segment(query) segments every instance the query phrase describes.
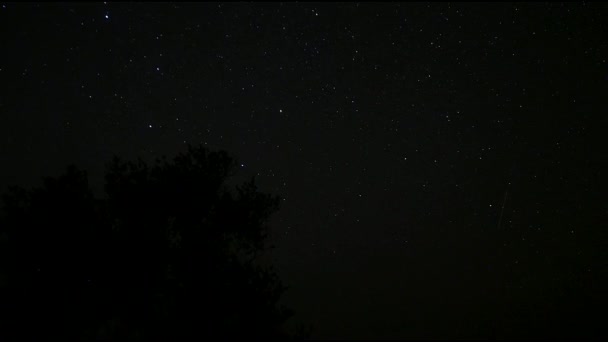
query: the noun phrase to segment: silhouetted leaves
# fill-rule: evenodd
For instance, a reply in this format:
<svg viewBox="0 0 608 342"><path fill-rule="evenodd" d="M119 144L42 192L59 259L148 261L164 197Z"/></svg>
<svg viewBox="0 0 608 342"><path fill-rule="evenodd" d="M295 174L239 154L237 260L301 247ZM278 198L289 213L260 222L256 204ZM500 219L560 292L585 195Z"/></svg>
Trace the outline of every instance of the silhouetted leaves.
<svg viewBox="0 0 608 342"><path fill-rule="evenodd" d="M256 265L255 257L264 250L268 218L278 207L278 198L258 192L253 180L231 190L225 183L235 170L233 161L225 152L210 152L202 148L191 148L171 161L161 159L151 166L143 162L124 162L116 158L109 163L106 175L106 198L95 198L89 187L86 173L72 166L59 178L46 178L42 187L31 190L12 188L4 197L4 210L0 230L1 335L14 338L144 339L159 338L173 339L218 338L266 338L287 337L282 326L291 313L276 306L283 288L273 271Z"/></svg>

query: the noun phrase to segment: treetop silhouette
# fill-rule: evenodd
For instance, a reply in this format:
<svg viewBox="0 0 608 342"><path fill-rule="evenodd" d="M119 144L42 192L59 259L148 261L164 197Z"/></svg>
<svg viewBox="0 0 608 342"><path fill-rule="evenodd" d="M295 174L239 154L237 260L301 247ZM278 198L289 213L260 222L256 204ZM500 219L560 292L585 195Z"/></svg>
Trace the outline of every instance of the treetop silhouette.
<svg viewBox="0 0 608 342"><path fill-rule="evenodd" d="M258 191L253 180L235 187L228 186L226 182L236 169L234 160L225 152L211 152L202 147L190 147L172 160L161 158L151 165L141 161L127 163L115 157L108 165L105 180L105 197L96 199L89 187L86 173L72 166L58 178L45 178L42 186L31 190L14 187L5 195L0 231L0 270L1 334L7 337L30 338L55 337L111 340L115 339L186 338L266 338L287 337L283 325L291 313L277 304L284 289L273 270L256 265L256 257L267 248L268 219L278 208L279 198Z"/></svg>

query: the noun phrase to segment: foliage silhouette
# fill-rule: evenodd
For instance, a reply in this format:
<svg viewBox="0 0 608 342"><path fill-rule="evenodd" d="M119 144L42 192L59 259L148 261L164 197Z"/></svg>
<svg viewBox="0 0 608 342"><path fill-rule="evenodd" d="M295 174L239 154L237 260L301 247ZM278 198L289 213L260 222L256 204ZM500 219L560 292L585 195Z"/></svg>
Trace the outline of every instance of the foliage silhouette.
<svg viewBox="0 0 608 342"><path fill-rule="evenodd" d="M235 162L228 154L189 146L187 151L168 161L164 157L151 166L143 162L124 162L116 158L109 163L105 179L106 198L95 198L89 187L86 173L72 166L59 178L45 178L43 186L29 191L15 186L4 196L4 209L0 229L0 268L1 338L54 338L113 340L118 339L140 340L155 338L185 339L208 338L288 338L283 325L292 312L278 306L277 302L284 289L274 272L255 263L257 256L266 249L267 219L278 208L279 198L258 192L253 179L235 188L229 187L226 182L235 169Z"/></svg>

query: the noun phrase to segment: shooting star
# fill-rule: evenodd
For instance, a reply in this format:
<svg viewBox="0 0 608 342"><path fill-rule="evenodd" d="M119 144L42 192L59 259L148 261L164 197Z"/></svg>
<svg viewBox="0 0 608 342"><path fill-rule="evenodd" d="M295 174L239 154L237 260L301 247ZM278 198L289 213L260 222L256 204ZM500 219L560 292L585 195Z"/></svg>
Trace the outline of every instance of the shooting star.
<svg viewBox="0 0 608 342"><path fill-rule="evenodd" d="M506 188L503 201L499 218L497 228L498 231L500 228L505 206L508 194L508 188Z"/></svg>

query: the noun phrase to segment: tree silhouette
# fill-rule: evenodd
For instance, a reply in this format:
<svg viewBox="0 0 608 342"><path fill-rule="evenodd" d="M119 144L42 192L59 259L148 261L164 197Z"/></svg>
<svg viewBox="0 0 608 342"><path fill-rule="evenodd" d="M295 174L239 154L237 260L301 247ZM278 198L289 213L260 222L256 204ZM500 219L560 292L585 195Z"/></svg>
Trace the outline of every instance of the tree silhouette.
<svg viewBox="0 0 608 342"><path fill-rule="evenodd" d="M257 256L266 249L267 219L278 208L279 198L258 192L253 180L231 189L226 182L235 169L235 162L228 154L190 147L172 160L160 159L150 166L143 162L124 162L116 158L109 163L105 179L105 198L95 198L89 187L86 173L72 166L59 178L45 178L43 186L29 191L14 186L4 197L4 209L0 229L0 336L16 338L59 338L113 340L118 339L140 340L155 338L179 339L216 338L270 338L287 337L282 325L292 313L278 306L277 302L284 289L274 272L255 263Z"/></svg>

